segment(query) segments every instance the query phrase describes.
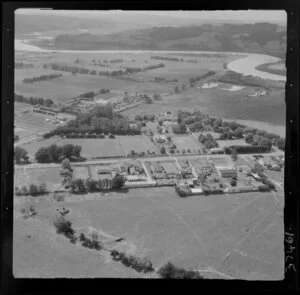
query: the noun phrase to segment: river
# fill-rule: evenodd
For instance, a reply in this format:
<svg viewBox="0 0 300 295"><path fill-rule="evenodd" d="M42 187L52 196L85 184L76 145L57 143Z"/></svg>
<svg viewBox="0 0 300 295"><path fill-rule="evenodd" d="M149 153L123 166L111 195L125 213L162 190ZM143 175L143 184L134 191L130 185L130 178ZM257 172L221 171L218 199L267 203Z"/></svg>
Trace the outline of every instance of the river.
<svg viewBox="0 0 300 295"><path fill-rule="evenodd" d="M239 59L235 60L227 64L227 68L232 71L246 75L250 75L264 79L279 81L286 81L286 76L273 74L257 70L256 67L262 64L269 63L277 62L282 59L276 57L262 54L258 54L239 52L225 52L203 51L165 51L161 50L157 51L153 50L146 51L148 50L59 50L43 49L31 44L25 43L21 40L15 39L15 51L42 52L73 53L114 53L112 54L125 53L137 54L150 53L156 54L163 53L167 54L170 53L177 53L179 54L184 53L213 54L236 55L244 55Z"/></svg>

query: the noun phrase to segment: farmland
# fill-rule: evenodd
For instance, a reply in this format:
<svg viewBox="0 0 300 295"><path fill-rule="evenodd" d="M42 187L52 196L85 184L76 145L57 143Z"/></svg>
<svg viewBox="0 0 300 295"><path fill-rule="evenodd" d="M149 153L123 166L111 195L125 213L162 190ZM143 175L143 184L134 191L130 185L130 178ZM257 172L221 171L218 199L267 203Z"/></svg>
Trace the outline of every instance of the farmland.
<svg viewBox="0 0 300 295"><path fill-rule="evenodd" d="M51 190L59 189L62 185L62 179L59 174L60 168L54 167L52 168L48 168L46 169L42 168L28 169L24 169L20 168L16 169L14 177L14 185L20 187L24 185L33 184L38 184L45 183L48 189Z"/></svg>
<svg viewBox="0 0 300 295"><path fill-rule="evenodd" d="M78 28L79 22L73 20L69 26L66 16L64 30L58 31L59 23L39 19L41 31L21 36L28 43L15 39L15 97L14 203L13 272L15 277L64 278L153 278L164 277L158 270L168 262L189 271L188 275L198 272L206 278L282 281L284 274L284 226L283 219L284 197L285 101L285 76L273 76L265 72L283 73L283 61L274 56L283 56L286 38L276 25L263 23L238 25L228 24L175 27L175 17L171 27L137 30L125 23L122 31L112 36L116 28L111 20L102 27L89 30L92 19L86 28ZM26 25L31 23L30 18L25 21L25 28L16 28L26 32ZM236 144L236 149L224 148ZM218 50L213 52L195 50Z"/></svg>
<svg viewBox="0 0 300 295"><path fill-rule="evenodd" d="M151 152L156 152L157 154L158 150L157 149L149 139L148 137L144 136L138 136L130 137L126 136L128 137L119 137L120 143L124 152L125 156L127 156L131 151L135 151L136 153L140 153L142 152L147 153L148 149Z"/></svg>
<svg viewBox="0 0 300 295"><path fill-rule="evenodd" d="M61 204L71 210L71 214L69 218L73 223L75 229L91 227L113 236L125 236L124 246L132 254L147 254L155 265L160 266L168 261L187 268L201 268L211 266L229 276L244 279L264 279L276 280L282 278L283 261L282 236L283 229L282 208L275 207L275 199L271 194L265 193L239 194L209 198L197 197L182 199L177 196L171 188L136 189L124 194L114 193L108 198L99 197L93 198L69 197ZM35 268L39 270L39 277L47 277L57 269L56 276L61 277L66 274L62 271L67 271L69 277L81 277L102 276L104 267L106 276L110 274L115 277L134 277L131 270L123 269L122 273L116 272L112 273L108 270L116 264L110 260L105 258L105 254L99 254L97 271L93 266L87 270L75 266L82 265L90 251L73 246L68 248L77 258L75 264L66 264L65 261L69 260L67 252L55 250L65 246L64 239L55 236L52 229L46 224L33 220L23 221L18 218L15 224L15 238L25 243L14 243L15 258L14 263L14 271L20 278L33 273ZM55 206L50 199L39 198L36 203L41 220L50 221L54 218ZM44 260L33 259L24 266L25 253L29 254L34 244L40 256L44 254ZM38 234L45 229L48 233L48 237ZM58 259L58 264L54 265L49 261ZM265 243L271 243L273 248L265 247ZM41 247L48 240L49 247ZM32 235L32 239L25 238L28 233ZM51 250L51 257L47 254ZM16 203L15 210L19 207Z"/></svg>
<svg viewBox="0 0 300 295"><path fill-rule="evenodd" d="M186 149L188 149L192 151L197 151L197 153L200 148L201 150L201 145L197 143L196 142L192 137L188 136L173 136L172 138L172 142L176 145L177 149L181 150Z"/></svg>

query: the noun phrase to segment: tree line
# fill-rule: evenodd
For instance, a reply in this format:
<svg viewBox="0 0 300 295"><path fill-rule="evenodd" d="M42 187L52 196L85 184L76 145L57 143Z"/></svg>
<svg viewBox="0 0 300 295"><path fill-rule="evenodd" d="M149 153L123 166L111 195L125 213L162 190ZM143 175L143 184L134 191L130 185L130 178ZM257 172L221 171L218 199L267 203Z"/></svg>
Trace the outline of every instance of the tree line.
<svg viewBox="0 0 300 295"><path fill-rule="evenodd" d="M160 60L174 61L179 62L184 62L184 59L182 58L180 59L175 57L171 57L157 56L152 56L150 57L151 59Z"/></svg>
<svg viewBox="0 0 300 295"><path fill-rule="evenodd" d="M151 65L143 68L137 67L125 67L124 70L102 71L98 71L98 76L116 77L128 74L131 74L139 72L144 71L150 70L163 67L166 66L162 63L155 65ZM70 66L63 64L55 63L52 63L48 64L44 64L43 67L45 69L49 69L57 71L69 72L75 74L84 74L97 75L97 71L95 70L90 70L86 68L74 66Z"/></svg>
<svg viewBox="0 0 300 295"><path fill-rule="evenodd" d="M50 107L54 105L54 103L52 99L48 99L32 97L26 97L22 95L14 93L14 101L16 102L25 103L33 105L40 105L48 107Z"/></svg>
<svg viewBox="0 0 300 295"><path fill-rule="evenodd" d="M15 62L15 69L27 69L34 68L34 64L30 63L28 64L21 62Z"/></svg>
<svg viewBox="0 0 300 295"><path fill-rule="evenodd" d="M62 77L62 74L51 74L47 75L43 75L35 77L29 78L25 78L23 79L23 83L31 83L31 84L36 82L45 81L58 78Z"/></svg>
<svg viewBox="0 0 300 295"><path fill-rule="evenodd" d="M44 135L45 139L55 135L59 135L62 136L70 134L79 134L83 135L98 134L102 134L109 135L107 134L122 135L132 135L141 134L141 129L131 128L128 119L119 114L114 112L111 104L105 105L99 105L93 109L88 113L84 114L80 114L73 120L69 121L66 125L57 127L56 129L45 134Z"/></svg>

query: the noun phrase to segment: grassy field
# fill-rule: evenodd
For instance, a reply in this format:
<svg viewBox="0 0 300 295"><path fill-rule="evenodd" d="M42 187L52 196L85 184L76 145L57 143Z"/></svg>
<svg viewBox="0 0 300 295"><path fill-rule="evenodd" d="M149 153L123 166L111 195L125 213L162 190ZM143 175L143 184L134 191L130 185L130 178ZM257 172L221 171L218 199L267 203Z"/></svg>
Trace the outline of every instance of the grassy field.
<svg viewBox="0 0 300 295"><path fill-rule="evenodd" d="M20 187L24 185L37 184L45 183L47 187L48 188L52 190L52 189L56 189L60 187L62 182L62 178L60 176L60 168L49 168L45 169L41 168L28 169L24 168L20 168L15 170L14 179L14 185Z"/></svg>
<svg viewBox="0 0 300 295"><path fill-rule="evenodd" d="M193 151L195 150L197 151L202 148L197 144L194 139L189 136L172 136L172 142L176 145L177 149L181 150L186 149L184 150L189 149Z"/></svg>
<svg viewBox="0 0 300 295"><path fill-rule="evenodd" d="M98 170L102 168L102 169L104 168L108 168L108 166L104 167L101 165L90 165L89 167L91 175L91 178L95 180L104 179L108 178L109 180L111 177L111 175L109 174L98 174Z"/></svg>
<svg viewBox="0 0 300 295"><path fill-rule="evenodd" d="M102 197L98 194L82 196L70 196L60 204L72 212L68 216L75 229L94 228L109 235L125 238L124 245L126 251L136 255L148 255L157 268L169 261L186 268L201 268L205 266L211 266L227 275L243 279L263 279L278 280L283 278L284 256L283 243L283 208L275 206L275 197L270 193L252 193L220 196L180 198L172 188L155 188L151 189L135 189L125 193L113 193L108 197ZM108 259L103 263L104 254L97 254L97 259L94 252L71 244L53 233L53 228L33 220L22 221L15 213L14 232L14 273L20 277L31 275L41 277L54 276L81 277L132 277L136 275L130 269L119 272L119 266ZM57 206L44 198L37 198L36 203L39 219L49 223ZM99 267L95 268L95 262L91 262L88 268L84 267L93 257ZM31 239L26 238L26 234L31 234ZM110 268L117 268L113 273ZM31 251L34 246L35 254ZM37 257L44 257L40 261Z"/></svg>
<svg viewBox="0 0 300 295"><path fill-rule="evenodd" d="M113 139L105 138L103 139L62 139L59 143L59 145L72 144L77 145L81 145L82 149L81 155L86 158L109 157L117 157L124 156L124 154L120 145L118 139Z"/></svg>
<svg viewBox="0 0 300 295"><path fill-rule="evenodd" d="M73 178L76 179L80 178L83 179L88 179L90 175L89 172L89 167L87 166L73 166L74 171L73 172Z"/></svg>
<svg viewBox="0 0 300 295"><path fill-rule="evenodd" d="M157 154L158 150L157 147L153 144L147 136L136 136L132 137L126 136L121 136L120 138L119 136L120 143L124 152L125 156L127 156L130 152L134 150L137 154L143 152L147 153L147 149L151 152L156 152Z"/></svg>

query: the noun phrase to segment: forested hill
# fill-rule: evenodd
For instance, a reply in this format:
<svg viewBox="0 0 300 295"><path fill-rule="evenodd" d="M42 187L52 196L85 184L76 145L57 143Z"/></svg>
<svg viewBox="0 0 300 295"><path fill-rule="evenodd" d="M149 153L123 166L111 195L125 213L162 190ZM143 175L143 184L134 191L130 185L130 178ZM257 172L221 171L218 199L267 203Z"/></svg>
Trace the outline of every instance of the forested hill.
<svg viewBox="0 0 300 295"><path fill-rule="evenodd" d="M154 27L149 29L126 31L117 34L103 35L82 34L74 35L67 34L59 35L55 38L52 46L58 49L91 49L119 49L136 50L140 49L163 50L196 50L227 51L250 52L270 54L276 56L284 57L286 50L286 29L275 24L265 23L256 23L254 24L228 24L218 25L204 24L200 26L166 27ZM43 46L50 46L45 42Z"/></svg>

